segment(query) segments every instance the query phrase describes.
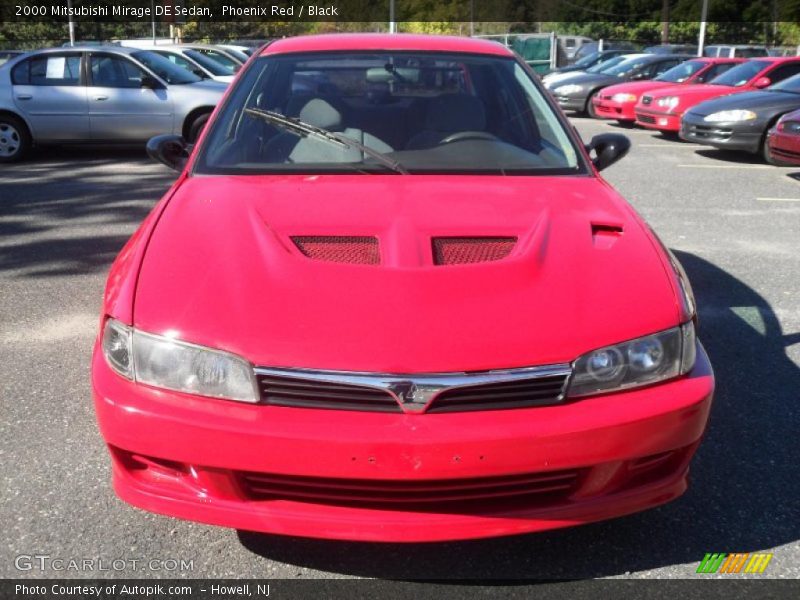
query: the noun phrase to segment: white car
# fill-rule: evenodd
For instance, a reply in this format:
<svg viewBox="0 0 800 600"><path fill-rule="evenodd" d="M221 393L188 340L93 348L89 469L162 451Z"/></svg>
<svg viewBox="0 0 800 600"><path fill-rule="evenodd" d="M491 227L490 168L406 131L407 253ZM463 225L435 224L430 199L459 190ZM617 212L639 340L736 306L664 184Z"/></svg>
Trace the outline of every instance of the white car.
<svg viewBox="0 0 800 600"><path fill-rule="evenodd" d="M235 73L234 69L190 47L165 45L156 45L146 49L159 54L178 66L190 71L203 78L225 83L229 83L234 80Z"/></svg>
<svg viewBox="0 0 800 600"><path fill-rule="evenodd" d="M201 78L177 66L156 53L144 49L115 46L77 46L36 51L13 58L0 67L0 163L20 160L33 145L44 144L84 143L88 142L119 143L141 142L162 134L179 134L190 141L196 139L216 105L225 93L226 85Z"/></svg>

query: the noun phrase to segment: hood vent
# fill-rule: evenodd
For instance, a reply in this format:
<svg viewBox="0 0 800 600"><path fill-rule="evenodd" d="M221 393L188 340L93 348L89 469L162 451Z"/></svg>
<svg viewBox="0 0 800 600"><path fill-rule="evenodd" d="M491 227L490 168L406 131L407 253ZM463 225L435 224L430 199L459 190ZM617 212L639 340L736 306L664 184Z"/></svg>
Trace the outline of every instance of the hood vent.
<svg viewBox="0 0 800 600"><path fill-rule="evenodd" d="M432 240L433 259L435 265L453 265L497 261L506 258L512 251L517 241L517 237L439 237Z"/></svg>
<svg viewBox="0 0 800 600"><path fill-rule="evenodd" d="M377 238L364 236L292 236L292 240L302 254L312 259L340 263L363 264L375 265L380 263L380 252Z"/></svg>

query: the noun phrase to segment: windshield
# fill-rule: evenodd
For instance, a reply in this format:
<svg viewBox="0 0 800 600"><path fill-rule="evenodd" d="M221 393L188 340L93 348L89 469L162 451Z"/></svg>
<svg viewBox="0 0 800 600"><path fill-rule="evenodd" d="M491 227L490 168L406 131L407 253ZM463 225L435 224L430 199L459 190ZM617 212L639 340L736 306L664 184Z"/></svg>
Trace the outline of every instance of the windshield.
<svg viewBox="0 0 800 600"><path fill-rule="evenodd" d="M227 67L200 52L193 50L183 50L183 53L189 58L204 68L215 76L229 76L234 74L233 69Z"/></svg>
<svg viewBox="0 0 800 600"><path fill-rule="evenodd" d="M709 84L737 87L745 85L771 63L764 61L751 60L734 67L710 81Z"/></svg>
<svg viewBox="0 0 800 600"><path fill-rule="evenodd" d="M187 84L201 81L201 78L190 72L176 65L166 58L160 55L150 51L139 51L132 54L132 56L151 70L170 85Z"/></svg>
<svg viewBox="0 0 800 600"><path fill-rule="evenodd" d="M707 65L704 61L691 60L682 63L673 67L654 79L657 81L669 82L676 83L681 83L687 80Z"/></svg>
<svg viewBox="0 0 800 600"><path fill-rule="evenodd" d="M574 144L557 114L525 69L512 58L425 52L311 53L260 57L241 75L199 151L195 172L228 174L279 172L302 173L406 173L523 174L584 172Z"/></svg>
<svg viewBox="0 0 800 600"><path fill-rule="evenodd" d="M599 63L590 68L585 71L588 73L593 73L606 72L610 69L618 65L627 60L624 56L617 56L604 62Z"/></svg>
<svg viewBox="0 0 800 600"><path fill-rule="evenodd" d="M767 88L771 91L779 91L800 94L800 74L786 79Z"/></svg>
<svg viewBox="0 0 800 600"><path fill-rule="evenodd" d="M604 69L603 73L614 76L620 77L624 77L634 70L638 69L652 61L651 57L641 57L626 60L609 69Z"/></svg>
<svg viewBox="0 0 800 600"><path fill-rule="evenodd" d="M602 57L600 52L594 52L576 61L572 66L580 68L585 68L591 66L601 59Z"/></svg>

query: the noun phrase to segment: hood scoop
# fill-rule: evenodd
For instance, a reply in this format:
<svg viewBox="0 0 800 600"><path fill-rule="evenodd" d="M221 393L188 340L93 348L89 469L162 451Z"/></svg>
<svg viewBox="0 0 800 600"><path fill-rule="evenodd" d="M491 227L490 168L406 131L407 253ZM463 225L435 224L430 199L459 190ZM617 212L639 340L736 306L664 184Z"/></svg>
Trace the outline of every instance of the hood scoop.
<svg viewBox="0 0 800 600"><path fill-rule="evenodd" d="M450 265L469 264L502 260L510 254L517 242L517 237L434 237L432 241L433 259L435 265Z"/></svg>
<svg viewBox="0 0 800 600"><path fill-rule="evenodd" d="M302 254L309 258L322 261L342 263L376 265L380 263L380 252L378 239L374 237L362 236L292 236L291 240Z"/></svg>

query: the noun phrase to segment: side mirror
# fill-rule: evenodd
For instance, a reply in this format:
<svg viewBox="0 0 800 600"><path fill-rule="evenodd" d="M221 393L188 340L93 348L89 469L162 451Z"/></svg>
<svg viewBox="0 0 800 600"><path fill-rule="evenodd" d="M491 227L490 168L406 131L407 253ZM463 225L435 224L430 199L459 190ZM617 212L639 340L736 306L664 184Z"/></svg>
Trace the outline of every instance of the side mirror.
<svg viewBox="0 0 800 600"><path fill-rule="evenodd" d="M205 72L198 68L194 68L196 69L192 69L192 73L202 79L209 79L209 74L208 76Z"/></svg>
<svg viewBox="0 0 800 600"><path fill-rule="evenodd" d="M186 142L182 136L170 134L156 136L152 138L147 142L146 151L151 158L165 165L170 168L179 172L183 170L187 163L192 146Z"/></svg>
<svg viewBox="0 0 800 600"><path fill-rule="evenodd" d="M153 77L149 75L144 75L141 80L141 87L151 89L153 90L160 89L163 87L159 81Z"/></svg>
<svg viewBox="0 0 800 600"><path fill-rule="evenodd" d="M595 156L592 161L596 169L600 171L606 168L624 157L630 149L631 144L630 139L623 135L612 133L607 133L594 136L586 147L587 152L591 153L594 152Z"/></svg>
<svg viewBox="0 0 800 600"><path fill-rule="evenodd" d="M772 84L771 78L763 76L754 81L754 88L759 89L765 88Z"/></svg>

